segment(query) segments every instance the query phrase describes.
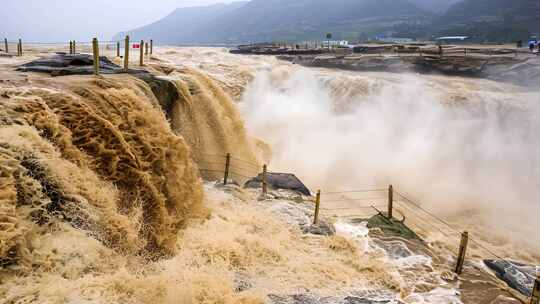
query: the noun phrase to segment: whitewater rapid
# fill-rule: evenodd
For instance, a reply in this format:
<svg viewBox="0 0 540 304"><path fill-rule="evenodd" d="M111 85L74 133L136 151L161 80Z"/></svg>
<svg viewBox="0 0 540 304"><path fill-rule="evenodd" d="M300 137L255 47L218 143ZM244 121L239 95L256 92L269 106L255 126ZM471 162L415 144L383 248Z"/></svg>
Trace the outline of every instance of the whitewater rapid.
<svg viewBox="0 0 540 304"><path fill-rule="evenodd" d="M312 199L281 191L271 191L265 201L257 190L207 181L221 179L221 172L213 176L198 173L202 163L213 161L209 154L231 153L256 164L268 163L271 171L293 172L313 189L342 190L386 186L391 183L461 229L465 229L504 256L538 264L537 239L529 232L536 227L534 197L538 175L537 100L538 91L479 79L409 74L360 73L304 68L269 57L246 57L228 54L225 49L160 47L147 67L171 84L176 97L165 104L146 82L127 75L52 77L14 72L13 64L35 58L36 54L0 61L0 76L11 78L0 85L0 204L0 303L258 303L303 298L315 303L330 299L375 300L390 303L478 303L478 299L508 295L493 276L482 270L483 255L471 251L467 265L471 272L458 280L452 273L456 240L434 230L423 231L422 240L368 233L366 224L358 221L361 214L330 214L326 209L333 206L323 199L322 219L338 233L329 237L302 233L311 224L313 213Z"/></svg>
<svg viewBox="0 0 540 304"><path fill-rule="evenodd" d="M476 78L408 73L360 72L306 68L269 57L230 55L223 49L183 49L163 52L164 57L176 64L185 64L201 69L217 79L236 97L250 134L268 142L272 148L272 157L268 160L271 170L295 173L313 189L334 190L347 190L392 184L438 214L445 217L462 229L471 230L476 237L484 239L509 257L539 263L540 237L538 233L540 207L537 203L540 175L540 137L536 135L540 126L540 92L536 89ZM524 246L525 251L515 251L516 246Z"/></svg>

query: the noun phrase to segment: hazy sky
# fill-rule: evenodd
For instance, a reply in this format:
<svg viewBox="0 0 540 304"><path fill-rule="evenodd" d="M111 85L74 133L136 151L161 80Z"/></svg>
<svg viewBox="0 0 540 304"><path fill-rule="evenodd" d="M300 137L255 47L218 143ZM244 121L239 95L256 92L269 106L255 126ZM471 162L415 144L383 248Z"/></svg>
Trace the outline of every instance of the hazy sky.
<svg viewBox="0 0 540 304"><path fill-rule="evenodd" d="M93 36L102 39L110 39L115 33L141 26L160 19L168 14L178 7L202 5L217 3L229 3L233 0L0 0L0 39L6 37L11 40L21 38L29 42L61 42L73 39L81 41L89 41Z"/></svg>

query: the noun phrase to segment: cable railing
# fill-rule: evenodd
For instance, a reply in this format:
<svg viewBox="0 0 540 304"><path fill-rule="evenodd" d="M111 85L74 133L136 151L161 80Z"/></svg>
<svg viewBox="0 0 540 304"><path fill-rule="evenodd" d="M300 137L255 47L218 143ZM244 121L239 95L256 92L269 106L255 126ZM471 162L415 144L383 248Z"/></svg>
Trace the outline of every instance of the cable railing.
<svg viewBox="0 0 540 304"><path fill-rule="evenodd" d="M390 220L394 219L392 212L395 211L403 217L402 221L424 236L428 236L432 231L438 231L449 240L457 240L461 237L455 272L461 274L466 256L467 248L480 256L488 256L502 262L535 284L527 296L540 297L540 291L534 295L539 279L519 269L515 264L467 233L405 195L391 187L388 189L376 187L366 189L342 191L317 192L314 209L314 224L318 224L318 219L320 211L330 214L348 216L358 213L362 215L375 213L385 216ZM98 45L95 40L91 42L83 42L71 41L67 43L57 42L26 42L23 46L22 41L10 41L6 39L1 47L6 54L22 56L25 51L44 53L50 52L93 53L97 50L100 56L113 56L122 57L135 50L140 54L141 66L143 55L152 54L152 43L125 40L119 41L103 41ZM197 162L202 175L223 178L224 185L228 183L229 179L240 184L262 174L262 181L263 195L267 193L267 184L266 180L267 166L258 164L251 160L246 160L230 153L225 155L215 154L203 154L201 159ZM478 53L492 55L494 52L484 49L457 48L449 50L443 50L442 54L452 55L461 53L468 55ZM516 55L521 51L515 50L502 53ZM387 208L386 214L379 210Z"/></svg>
<svg viewBox="0 0 540 304"><path fill-rule="evenodd" d="M119 41L99 41L95 38L91 41L82 41L54 42L28 42L21 39L15 41L5 38L0 44L0 55L5 56L16 56L21 57L29 52L34 55L63 53L66 54L93 54L95 65L95 73L99 75L100 69L99 60L96 60L97 56L110 58L123 59L124 70L128 70L130 64L134 62L138 62L140 66L144 66L144 62L150 58L153 53L153 39L136 41L131 41L127 35L126 39Z"/></svg>
<svg viewBox="0 0 540 304"><path fill-rule="evenodd" d="M476 255L484 260L492 259L504 264L514 272L528 279L530 286L530 290L524 293L525 296L529 297L533 296L534 284L538 284L538 278L522 270L513 262L509 259L505 258L502 254L496 253L496 250L489 248L481 241L475 237L470 235L467 231L461 232L462 230L423 206L399 192L395 190L396 198L395 203L398 208L406 209L409 214L414 214L415 218L428 227L428 231L432 231L436 230L446 237L448 241L457 241L461 235L460 249L458 252L457 264L455 272L461 274L468 250L470 255ZM515 294L515 296L520 296Z"/></svg>
<svg viewBox="0 0 540 304"><path fill-rule="evenodd" d="M441 58L448 57L476 57L480 58L489 57L499 57L503 58L514 57L518 57L522 55L533 56L539 55L540 53L534 53L526 48L509 48L505 47L497 48L488 47L484 48L478 47L456 46L452 47L428 47L418 47L408 48L397 46L387 46L383 47L376 47L366 48L364 51L353 54L360 55L377 55L416 56L432 56Z"/></svg>
<svg viewBox="0 0 540 304"><path fill-rule="evenodd" d="M319 190L315 199L314 216L313 224L317 224L321 211L329 216L350 217L356 218L366 216L380 215L390 223L397 221L402 223L419 236L422 240L437 232L445 237L444 243L448 245L447 249L456 256L454 272L461 274L465 266L475 268L475 264L465 264L467 256L479 257L484 261L491 259L502 263L514 273L528 280L527 290L520 290L520 294L517 294L510 289L505 289L514 296L523 300L523 296L530 297L536 299L540 283L540 279L524 271L513 262L486 245L480 240L425 207L421 204L390 186L388 189L377 188L356 190L323 192ZM386 212L380 211L386 208Z"/></svg>
<svg viewBox="0 0 540 304"><path fill-rule="evenodd" d="M223 178L223 183L227 184L230 178L234 182L240 184L257 176L264 171L265 166L258 165L252 161L242 159L231 154L226 154L222 155L218 154L208 154L202 153L200 159L196 161L203 176L218 179Z"/></svg>

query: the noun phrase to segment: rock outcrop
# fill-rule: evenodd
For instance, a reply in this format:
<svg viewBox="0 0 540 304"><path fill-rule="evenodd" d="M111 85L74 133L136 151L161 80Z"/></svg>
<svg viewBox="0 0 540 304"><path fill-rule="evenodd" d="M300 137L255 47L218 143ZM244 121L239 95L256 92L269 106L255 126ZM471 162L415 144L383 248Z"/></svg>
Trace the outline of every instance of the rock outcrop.
<svg viewBox="0 0 540 304"><path fill-rule="evenodd" d="M504 260L484 260L484 262L490 269L494 271L498 278L504 281L509 286L527 297L531 296L536 274L536 267L534 266L516 262Z"/></svg>
<svg viewBox="0 0 540 304"><path fill-rule="evenodd" d="M300 193L309 197L311 194L309 190L294 174L284 173L266 173L266 180L269 187L276 189L281 189L292 190ZM262 174L259 174L257 177L253 178L245 183L245 187L250 188L260 188L262 184Z"/></svg>

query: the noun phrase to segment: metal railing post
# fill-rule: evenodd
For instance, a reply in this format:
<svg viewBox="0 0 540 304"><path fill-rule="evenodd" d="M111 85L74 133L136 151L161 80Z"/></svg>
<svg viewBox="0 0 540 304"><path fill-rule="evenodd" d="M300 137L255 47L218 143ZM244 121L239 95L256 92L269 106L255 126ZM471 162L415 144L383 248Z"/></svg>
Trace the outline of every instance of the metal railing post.
<svg viewBox="0 0 540 304"><path fill-rule="evenodd" d="M140 66L144 66L144 42L142 39L139 46L140 52Z"/></svg>
<svg viewBox="0 0 540 304"><path fill-rule="evenodd" d="M393 191L393 186L391 185L389 185L388 192L388 211L387 215L388 219L392 219L393 217Z"/></svg>
<svg viewBox="0 0 540 304"><path fill-rule="evenodd" d="M153 52L153 41L151 38L150 43L150 53L152 56Z"/></svg>
<svg viewBox="0 0 540 304"><path fill-rule="evenodd" d="M319 221L320 203L321 201L321 190L318 190L316 195L315 208L314 216L314 220L313 224L316 225L318 225Z"/></svg>
<svg viewBox="0 0 540 304"><path fill-rule="evenodd" d="M129 59L130 43L130 39L129 35L125 37L125 46L124 63L124 71L127 72L128 72L129 66Z"/></svg>
<svg viewBox="0 0 540 304"><path fill-rule="evenodd" d="M467 231L466 231L462 233L461 238L460 246L456 264L455 273L459 275L460 274L462 273L467 249L469 236Z"/></svg>
<svg viewBox="0 0 540 304"><path fill-rule="evenodd" d="M99 46L97 38L93 38L92 44L93 46L93 53L94 69L94 73L95 75L99 75L100 69L99 47Z"/></svg>
<svg viewBox="0 0 540 304"><path fill-rule="evenodd" d="M262 191L264 196L266 197L267 193L267 164L263 165L262 183Z"/></svg>
<svg viewBox="0 0 540 304"><path fill-rule="evenodd" d="M227 153L226 158L225 168L224 175L224 185L227 185L229 173L230 165L231 154L229 153Z"/></svg>

